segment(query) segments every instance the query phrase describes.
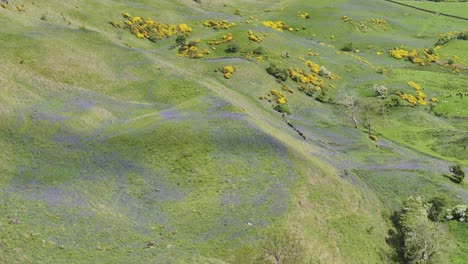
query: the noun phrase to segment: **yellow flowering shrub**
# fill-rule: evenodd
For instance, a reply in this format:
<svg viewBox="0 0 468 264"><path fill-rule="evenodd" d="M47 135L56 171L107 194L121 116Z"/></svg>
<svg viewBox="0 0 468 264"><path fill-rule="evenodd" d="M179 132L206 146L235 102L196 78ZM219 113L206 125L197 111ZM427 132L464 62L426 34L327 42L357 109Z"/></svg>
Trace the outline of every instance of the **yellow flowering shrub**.
<svg viewBox="0 0 468 264"><path fill-rule="evenodd" d="M287 102L286 98L282 92L278 90L274 89L268 93L268 96L272 96L277 104L286 104Z"/></svg>
<svg viewBox="0 0 468 264"><path fill-rule="evenodd" d="M235 23L231 22L231 23L225 20L214 20L210 19L212 20L205 20L203 23L204 26L209 27L216 30L224 29L228 29L236 25Z"/></svg>
<svg viewBox="0 0 468 264"><path fill-rule="evenodd" d="M318 74L319 74L320 69L320 65L314 63L309 60L305 61L305 63L313 73Z"/></svg>
<svg viewBox="0 0 468 264"><path fill-rule="evenodd" d="M319 79L317 75L315 74L310 74L305 72L305 71L298 69L288 69L289 75L292 80L299 83L300 84L311 84L317 87L322 87L323 83L323 80Z"/></svg>
<svg viewBox="0 0 468 264"><path fill-rule="evenodd" d="M421 91L422 89L420 85L412 81L410 81L408 82L408 86L409 86L417 91Z"/></svg>
<svg viewBox="0 0 468 264"><path fill-rule="evenodd" d="M180 24L179 24L178 28L180 32L184 34L188 34L192 32L192 28L186 24L184 23Z"/></svg>
<svg viewBox="0 0 468 264"><path fill-rule="evenodd" d="M434 97L429 100L434 103L438 102L438 99Z"/></svg>
<svg viewBox="0 0 468 264"><path fill-rule="evenodd" d="M224 66L222 69L222 73L224 74L224 78L229 79L232 77L232 73L236 72L235 71L235 68L232 66Z"/></svg>
<svg viewBox="0 0 468 264"><path fill-rule="evenodd" d="M2 3L0 4L2 8L6 9L7 7L7 3Z"/></svg>
<svg viewBox="0 0 468 264"><path fill-rule="evenodd" d="M248 30L248 37L251 42L255 42L260 43L263 41L261 37L257 35L254 34L252 30Z"/></svg>
<svg viewBox="0 0 468 264"><path fill-rule="evenodd" d="M399 95L401 99L405 100L412 105L412 106L417 104L417 100L413 95L409 94L404 94L402 93Z"/></svg>
<svg viewBox="0 0 468 264"><path fill-rule="evenodd" d="M392 49L389 51L389 55L394 58L399 59L405 58L409 59L412 63L422 65L426 65L424 64L435 62L439 60L439 55L435 53L435 49L422 49L421 51L415 50L409 51L405 48L403 47L399 47L401 48L396 48ZM421 52L425 56L419 56Z"/></svg>
<svg viewBox="0 0 468 264"><path fill-rule="evenodd" d="M408 85L416 91L416 96L414 96L410 94L405 94L401 92L398 92L397 95L402 99L407 101L412 106L419 104L420 105L427 105L426 99L427 97L422 90L422 87L418 84L414 82L410 81L409 80Z"/></svg>
<svg viewBox="0 0 468 264"><path fill-rule="evenodd" d="M221 38L213 40L207 42L208 45L219 45L227 43L233 40L233 37L231 33L224 35Z"/></svg>
<svg viewBox="0 0 468 264"><path fill-rule="evenodd" d="M397 59L406 58L409 56L409 52L406 50L402 48L397 48L390 50L389 53L390 56Z"/></svg>
<svg viewBox="0 0 468 264"><path fill-rule="evenodd" d="M438 54L429 52L429 50L424 50L423 52L427 60L427 61L432 62L437 62L440 58Z"/></svg>
<svg viewBox="0 0 468 264"><path fill-rule="evenodd" d="M16 8L19 12L24 11L24 5L22 5L18 6L20 5L16 6Z"/></svg>
<svg viewBox="0 0 468 264"><path fill-rule="evenodd" d="M145 18L138 16L133 17L127 13L122 13L122 16L127 20L123 21L113 21L109 23L116 28L122 28L127 29L134 35L138 38L143 39L148 39L154 42L161 39L170 37L177 34L182 34L187 35L192 32L192 28L186 24L183 23L178 25L168 24L163 23L154 21L150 18Z"/></svg>
<svg viewBox="0 0 468 264"><path fill-rule="evenodd" d="M285 22L281 21L262 21L262 24L266 26L276 30L278 31L289 30L289 28ZM292 28L291 32L293 30Z"/></svg>
<svg viewBox="0 0 468 264"><path fill-rule="evenodd" d="M207 49L202 49L204 50L198 49L198 47L197 46L189 45L184 45L180 47L179 51L178 56L190 58L195 59L203 58L204 56L205 55L210 54L209 50Z"/></svg>
<svg viewBox="0 0 468 264"><path fill-rule="evenodd" d="M370 21L374 24L377 25L385 25L388 23L383 19L378 18L374 18Z"/></svg>
<svg viewBox="0 0 468 264"><path fill-rule="evenodd" d="M303 12L299 11L297 15L299 17L303 19L309 19L310 17L310 16L307 12Z"/></svg>

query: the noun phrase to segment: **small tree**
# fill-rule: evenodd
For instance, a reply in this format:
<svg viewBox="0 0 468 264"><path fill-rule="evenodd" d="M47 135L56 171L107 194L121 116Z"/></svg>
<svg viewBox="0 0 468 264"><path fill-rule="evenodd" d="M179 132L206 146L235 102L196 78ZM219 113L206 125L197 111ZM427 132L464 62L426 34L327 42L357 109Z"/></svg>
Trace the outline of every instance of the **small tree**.
<svg viewBox="0 0 468 264"><path fill-rule="evenodd" d="M442 224L429 221L428 215L427 206L421 197L410 197L404 204L403 209L397 214L396 227L399 234L398 236L401 241L398 245L400 246L399 251L405 263L413 264L420 264L439 263L444 259L445 255L449 249L450 244L447 231Z"/></svg>
<svg viewBox="0 0 468 264"><path fill-rule="evenodd" d="M296 264L303 263L305 259L305 247L302 240L298 236L298 235L285 230L272 230L265 234L265 238L261 245L260 255L258 257L256 263L275 264Z"/></svg>
<svg viewBox="0 0 468 264"><path fill-rule="evenodd" d="M353 122L355 130L356 129L358 128L358 121L357 117L359 110L359 105L357 100L355 96L350 95L346 94L343 94L337 99L337 103L345 108L346 113L350 118Z"/></svg>
<svg viewBox="0 0 468 264"><path fill-rule="evenodd" d="M351 43L346 43L342 49L341 47L341 51L349 52L354 50L353 43L349 42Z"/></svg>
<svg viewBox="0 0 468 264"><path fill-rule="evenodd" d="M443 219L443 212L448 203L447 198L442 196L436 196L429 200L428 217L431 221L437 222Z"/></svg>
<svg viewBox="0 0 468 264"><path fill-rule="evenodd" d="M462 170L460 165L452 165L454 166L450 166L450 170L453 174L453 180L458 183L460 183L464 180L465 174L463 170Z"/></svg>
<svg viewBox="0 0 468 264"><path fill-rule="evenodd" d="M175 39L176 44L180 46L185 45L186 41L186 36L182 35L178 35L180 36L177 36L176 41Z"/></svg>
<svg viewBox="0 0 468 264"><path fill-rule="evenodd" d="M282 82L286 81L288 77L288 73L287 69L283 69L276 66L277 65L273 63L269 65L266 70L268 74L272 75L273 76L278 80L276 81Z"/></svg>
<svg viewBox="0 0 468 264"><path fill-rule="evenodd" d="M257 47L257 48L253 50L253 54L258 55L264 55L265 53L265 49L261 46Z"/></svg>
<svg viewBox="0 0 468 264"><path fill-rule="evenodd" d="M226 52L231 53L236 53L238 52L240 48L239 45L235 44L237 43L232 43L230 44L229 44L226 50Z"/></svg>

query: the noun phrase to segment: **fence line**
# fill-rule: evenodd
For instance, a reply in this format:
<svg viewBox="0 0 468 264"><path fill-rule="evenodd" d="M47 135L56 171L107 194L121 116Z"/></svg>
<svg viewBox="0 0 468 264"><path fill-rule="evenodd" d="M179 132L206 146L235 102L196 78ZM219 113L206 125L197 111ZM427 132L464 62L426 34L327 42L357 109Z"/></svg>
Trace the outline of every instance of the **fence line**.
<svg viewBox="0 0 468 264"><path fill-rule="evenodd" d="M426 12L438 15L449 17L457 19L466 20L468 21L468 18L453 15L437 12L430 10L422 8L421 8L407 4L396 1L390 0L383 0L389 2L396 4L397 4L415 9Z"/></svg>

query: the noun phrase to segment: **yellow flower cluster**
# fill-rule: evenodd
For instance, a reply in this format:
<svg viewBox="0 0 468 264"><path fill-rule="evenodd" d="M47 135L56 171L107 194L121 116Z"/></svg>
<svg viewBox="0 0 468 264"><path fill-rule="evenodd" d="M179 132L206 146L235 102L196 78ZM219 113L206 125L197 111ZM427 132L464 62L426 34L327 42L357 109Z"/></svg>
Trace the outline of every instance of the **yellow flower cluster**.
<svg viewBox="0 0 468 264"><path fill-rule="evenodd" d="M178 56L180 56L195 59L203 58L205 54L210 54L209 50L207 49L201 50L197 48L199 47L188 45L183 45L179 50Z"/></svg>
<svg viewBox="0 0 468 264"><path fill-rule="evenodd" d="M429 100L434 103L438 102L438 99L434 97Z"/></svg>
<svg viewBox="0 0 468 264"><path fill-rule="evenodd" d="M410 81L408 83L409 86L417 91L421 91L422 89L420 85L414 82Z"/></svg>
<svg viewBox="0 0 468 264"><path fill-rule="evenodd" d="M254 34L252 30L249 30L248 33L248 37L251 42L255 42L260 43L263 41L262 38Z"/></svg>
<svg viewBox="0 0 468 264"><path fill-rule="evenodd" d="M405 100L411 104L409 105L413 105L412 106L417 104L417 100L413 95L409 94L404 94L400 92L397 93L397 94L401 99Z"/></svg>
<svg viewBox="0 0 468 264"><path fill-rule="evenodd" d="M277 104L286 104L287 102L286 98L282 92L275 89L272 89L268 94L268 96L272 96L275 100Z"/></svg>
<svg viewBox="0 0 468 264"><path fill-rule="evenodd" d="M213 29L217 30L224 29L228 29L236 25L235 23L231 22L231 23L225 20L205 20L203 23L204 26L213 28Z"/></svg>
<svg viewBox="0 0 468 264"><path fill-rule="evenodd" d="M219 45L227 43L233 40L233 37L231 33L224 35L220 38L215 40L208 41L207 44L210 45Z"/></svg>
<svg viewBox="0 0 468 264"><path fill-rule="evenodd" d="M315 53L311 51L310 50L307 54L307 55L312 56L319 56L320 54L319 53Z"/></svg>
<svg viewBox="0 0 468 264"><path fill-rule="evenodd" d="M410 81L409 80L408 85L411 87L416 90L417 96L417 100L418 104L423 105L427 105L426 101L425 100L427 96L422 92L422 89L420 85L414 82Z"/></svg>
<svg viewBox="0 0 468 264"><path fill-rule="evenodd" d="M417 105L415 104L423 105L427 105L426 99L427 97L422 90L421 86L414 82L410 81L409 80L408 85L409 86L415 90L417 94L416 97L410 94L405 94L401 92L397 92L397 94L401 99L405 100L411 104L412 105ZM437 101L437 99L433 98L434 99Z"/></svg>
<svg viewBox="0 0 468 264"><path fill-rule="evenodd" d="M406 58L410 57L409 56L409 51L403 48L395 48L391 50L390 49L389 54L390 56L397 59ZM417 51L414 50L412 51L417 53Z"/></svg>
<svg viewBox="0 0 468 264"><path fill-rule="evenodd" d="M371 20L371 24L372 23L375 25L381 26L382 25L386 25L387 22L383 19L378 18L374 18Z"/></svg>
<svg viewBox="0 0 468 264"><path fill-rule="evenodd" d="M310 17L310 16L307 12L303 12L299 11L297 15L299 17L303 19L309 19Z"/></svg>
<svg viewBox="0 0 468 264"><path fill-rule="evenodd" d="M424 65L427 63L435 62L439 60L440 59L439 55L429 49L423 49L422 52L424 55L424 57L421 57L419 52L416 50L409 51L402 47L398 48L395 48L389 51L389 55L394 58L398 59L407 58L413 63L415 64Z"/></svg>
<svg viewBox="0 0 468 264"><path fill-rule="evenodd" d="M322 67L318 64L312 62L312 61L304 59L301 55L298 59L303 62L309 68L312 73L316 75L320 75L326 77L330 79L339 79L340 77L334 74ZM322 68L324 70L321 72Z"/></svg>
<svg viewBox="0 0 468 264"><path fill-rule="evenodd" d="M156 41L164 38L168 38L176 34L184 34L186 35L192 32L192 28L186 24L173 25L171 24L166 24L154 21L149 18L145 18L137 16L133 17L127 13L122 13L122 16L127 19L124 21L110 22L111 25L118 28L123 28L127 29L134 35L138 38L143 39L148 39L152 41Z"/></svg>
<svg viewBox="0 0 468 264"><path fill-rule="evenodd" d="M235 71L235 68L232 66L226 66L222 68L222 72L224 73L224 78L229 79L232 77L232 73L236 72Z"/></svg>
<svg viewBox="0 0 468 264"><path fill-rule="evenodd" d="M323 84L323 80L319 79L317 75L315 74L306 73L305 71L298 69L288 69L289 75L291 79L301 84L311 84L317 87L317 88L321 88Z"/></svg>
<svg viewBox="0 0 468 264"><path fill-rule="evenodd" d="M262 21L262 24L265 26L269 27L278 31L289 30L289 29L286 23L282 21Z"/></svg>
<svg viewBox="0 0 468 264"><path fill-rule="evenodd" d="M1 3L0 6L5 9L7 8L7 3Z"/></svg>
<svg viewBox="0 0 468 264"><path fill-rule="evenodd" d="M308 66L311 71L316 74L319 74L320 69L320 65L314 63L309 60L306 60L304 63Z"/></svg>
<svg viewBox="0 0 468 264"><path fill-rule="evenodd" d="M386 71L384 67L380 66L375 66L370 62L368 60L364 59L358 55L357 55L353 53L342 51L338 51L334 52L337 54L341 54L354 58L356 58L356 61L366 64L366 65L374 70L379 73L383 73ZM379 54L378 52L377 54Z"/></svg>
<svg viewBox="0 0 468 264"><path fill-rule="evenodd" d="M423 51L423 52L425 56L427 61L430 62L437 62L440 58L438 54L434 53L432 53L432 54L427 51L430 51L426 49L426 50Z"/></svg>
<svg viewBox="0 0 468 264"><path fill-rule="evenodd" d="M245 20L245 23L248 24L252 23L254 19L253 15L252 17L251 15L249 18Z"/></svg>
<svg viewBox="0 0 468 264"><path fill-rule="evenodd" d="M20 5L22 6L16 6L16 8L19 12L24 11L24 5Z"/></svg>

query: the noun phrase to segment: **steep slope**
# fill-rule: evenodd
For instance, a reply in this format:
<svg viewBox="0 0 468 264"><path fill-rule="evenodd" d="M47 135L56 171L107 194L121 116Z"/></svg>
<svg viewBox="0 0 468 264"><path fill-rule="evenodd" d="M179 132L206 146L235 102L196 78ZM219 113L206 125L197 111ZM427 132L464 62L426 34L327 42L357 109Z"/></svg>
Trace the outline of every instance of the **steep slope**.
<svg viewBox="0 0 468 264"><path fill-rule="evenodd" d="M333 94L348 88L361 95L369 94L368 86L376 82L406 84L406 74L424 80L414 69L394 70L391 77L380 74L354 57L335 52L350 39L360 47L368 46L371 37L376 49L396 45L393 33L401 32L398 42L420 47L432 44L432 34L441 33L434 26L443 20L434 19L422 33L404 25L419 13L388 4L378 7L370 5L365 1L319 1L312 5L306 1L175 1L49 1L10 1L8 8L0 10L0 21L7 26L0 29L1 67L0 124L0 195L1 209L0 262L60 263L69 260L79 263L138 263L147 261L161 263L235 263L257 250L264 229L284 229L293 232L305 241L307 259L314 262L337 263L380 263L389 261L391 252L385 241L388 224L388 212L397 208L406 196L450 191L452 200L468 201L466 186L451 184L439 176L448 170L450 159L428 150L408 148L402 139L385 131L385 127L404 120L389 117L388 122L375 121L375 129L385 137L377 145L362 132L353 129L336 107L321 103L298 91L286 96L293 115L284 117L273 110L270 103L257 98L282 87L264 71L271 61L285 67L302 67L299 56L305 57L310 50L321 54L313 60L341 76L341 80L329 81L338 88ZM174 46L175 37L154 42L136 38L127 31L112 27L108 22L122 20L121 12L174 24L186 23L194 28L188 40L201 39L200 46L231 31L243 54L226 54L222 45L202 60L179 57ZM365 20L368 13L389 20L389 31L355 32L340 20L343 14ZM421 111L414 111L414 115L452 131L463 131L463 125L445 121ZM216 31L201 25L205 19L227 19L238 24L229 31ZM400 67L402 62L376 55L373 50L364 54L372 64ZM260 21L285 19L293 29L280 32L263 26ZM262 61L243 55L261 45L268 51ZM232 64L236 69L231 79L225 79L217 69ZM264 39L261 44L248 42L247 30L253 30ZM312 13L312 19L305 20L297 16L298 11ZM446 26L458 30L462 26L449 20ZM467 75L460 75L460 83L466 83ZM442 72L442 78L451 78L451 73ZM14 6L24 4L24 10L20 12ZM458 238L462 249L465 242ZM408 15L401 19L401 11Z"/></svg>

